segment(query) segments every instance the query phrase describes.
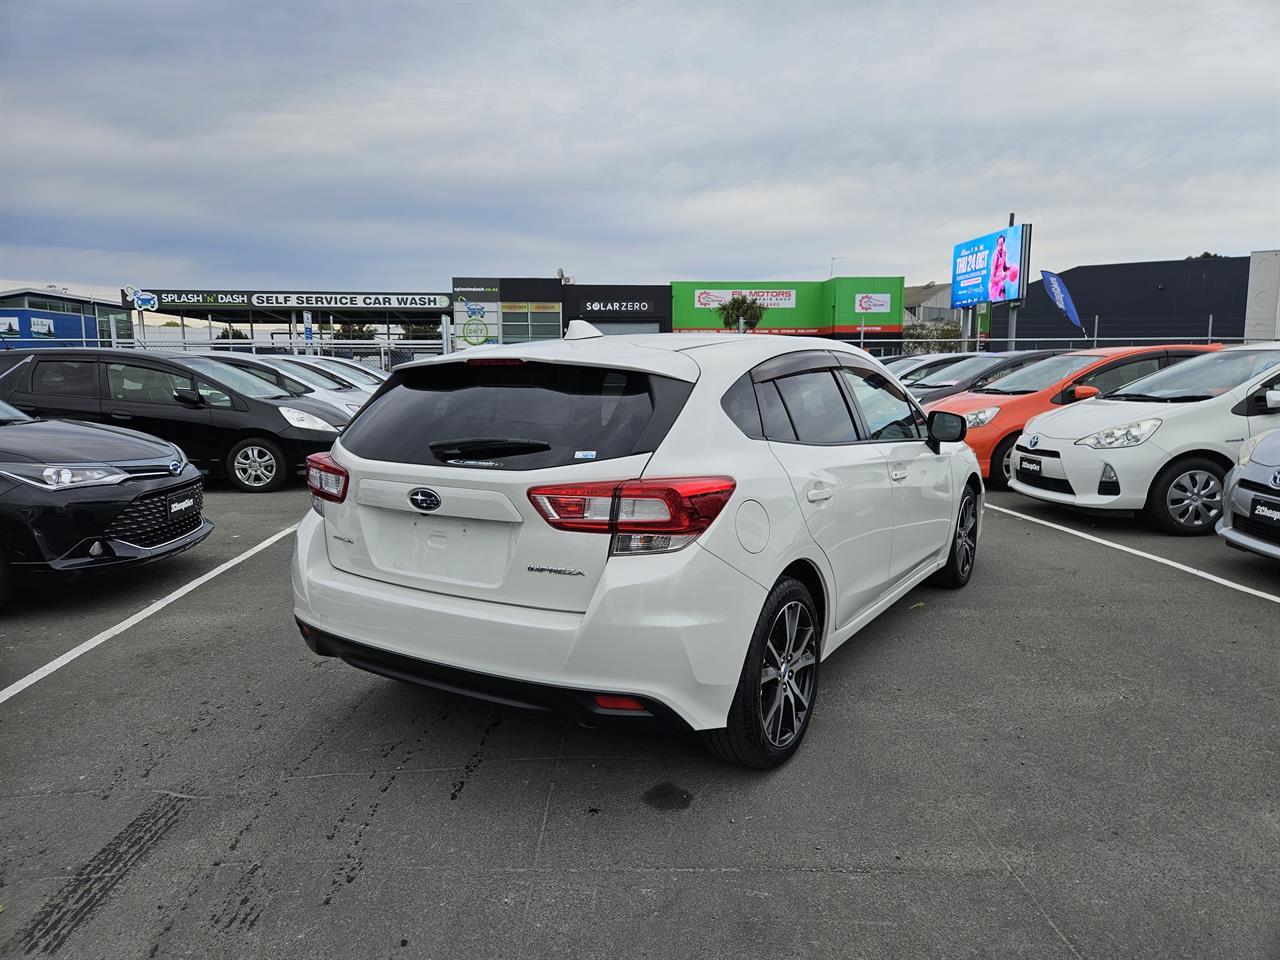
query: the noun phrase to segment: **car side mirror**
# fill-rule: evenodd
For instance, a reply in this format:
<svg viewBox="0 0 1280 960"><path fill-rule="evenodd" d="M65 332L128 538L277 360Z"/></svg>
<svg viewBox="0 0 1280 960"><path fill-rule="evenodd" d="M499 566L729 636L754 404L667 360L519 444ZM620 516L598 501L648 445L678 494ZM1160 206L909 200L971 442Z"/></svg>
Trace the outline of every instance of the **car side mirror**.
<svg viewBox="0 0 1280 960"><path fill-rule="evenodd" d="M1280 410L1280 389L1268 389L1265 393L1265 397L1264 401L1265 407L1269 410L1276 411Z"/></svg>
<svg viewBox="0 0 1280 960"><path fill-rule="evenodd" d="M175 399L181 404L193 407L200 407L204 405L204 401L196 390L181 388L174 390L173 395Z"/></svg>
<svg viewBox="0 0 1280 960"><path fill-rule="evenodd" d="M934 411L928 414L927 422L928 436L927 444L936 453L940 452L941 443L957 442L962 441L967 433L967 422L963 416L945 411Z"/></svg>
<svg viewBox="0 0 1280 960"><path fill-rule="evenodd" d="M1068 401L1078 401L1092 398L1100 395L1101 391L1097 387L1089 385L1075 385L1066 389L1066 392Z"/></svg>

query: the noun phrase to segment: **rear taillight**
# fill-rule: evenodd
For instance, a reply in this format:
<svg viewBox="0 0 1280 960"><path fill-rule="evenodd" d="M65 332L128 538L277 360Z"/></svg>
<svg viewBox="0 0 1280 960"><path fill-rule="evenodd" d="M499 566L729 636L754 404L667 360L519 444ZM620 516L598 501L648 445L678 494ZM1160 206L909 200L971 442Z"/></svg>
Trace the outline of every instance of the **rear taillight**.
<svg viewBox="0 0 1280 960"><path fill-rule="evenodd" d="M349 477L348 471L336 463L327 452L309 455L306 462L307 483L313 498L312 505L323 516L323 506L321 501L340 503L345 499Z"/></svg>
<svg viewBox="0 0 1280 960"><path fill-rule="evenodd" d="M709 527L730 499L737 483L730 477L694 477L542 486L531 488L528 495L535 508L552 527L569 531L612 534L614 538L611 548L612 554L638 554L671 552L683 548Z"/></svg>

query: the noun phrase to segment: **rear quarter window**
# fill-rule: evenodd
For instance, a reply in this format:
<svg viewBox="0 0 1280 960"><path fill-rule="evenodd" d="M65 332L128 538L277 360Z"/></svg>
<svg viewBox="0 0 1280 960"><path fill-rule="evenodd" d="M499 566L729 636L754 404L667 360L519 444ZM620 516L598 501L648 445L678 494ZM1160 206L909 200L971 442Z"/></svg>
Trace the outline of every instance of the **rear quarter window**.
<svg viewBox="0 0 1280 960"><path fill-rule="evenodd" d="M346 427L341 444L357 456L383 461L514 470L528 470L623 457L654 450L667 433L692 389L692 384L638 371L552 363L480 364L465 361L424 366L395 373L381 393Z"/></svg>

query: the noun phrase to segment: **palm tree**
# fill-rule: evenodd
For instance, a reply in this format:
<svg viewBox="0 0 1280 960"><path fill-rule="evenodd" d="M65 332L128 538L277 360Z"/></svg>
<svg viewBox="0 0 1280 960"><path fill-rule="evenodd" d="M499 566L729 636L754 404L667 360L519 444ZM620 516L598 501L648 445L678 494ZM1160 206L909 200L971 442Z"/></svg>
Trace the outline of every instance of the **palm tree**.
<svg viewBox="0 0 1280 960"><path fill-rule="evenodd" d="M715 309L719 313L723 326L728 329L735 329L741 332L747 330L754 330L759 325L763 318L765 309L756 299L738 295L718 305Z"/></svg>

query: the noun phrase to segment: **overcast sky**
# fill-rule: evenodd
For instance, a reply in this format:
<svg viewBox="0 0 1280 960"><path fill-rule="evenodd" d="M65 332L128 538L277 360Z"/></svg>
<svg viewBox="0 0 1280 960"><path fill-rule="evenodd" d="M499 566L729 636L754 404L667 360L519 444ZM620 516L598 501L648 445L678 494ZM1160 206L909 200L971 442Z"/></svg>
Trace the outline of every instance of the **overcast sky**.
<svg viewBox="0 0 1280 960"><path fill-rule="evenodd" d="M947 280L953 243L1002 227L1010 211L1034 225L1034 269L1280 247L1280 3L736 3L178 3L0 2L0 278L104 285L443 290L456 275L549 276L560 266L583 282L823 278L835 256L837 273Z"/></svg>

